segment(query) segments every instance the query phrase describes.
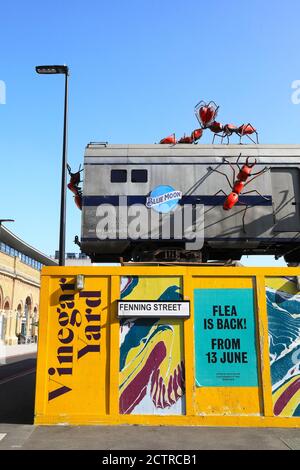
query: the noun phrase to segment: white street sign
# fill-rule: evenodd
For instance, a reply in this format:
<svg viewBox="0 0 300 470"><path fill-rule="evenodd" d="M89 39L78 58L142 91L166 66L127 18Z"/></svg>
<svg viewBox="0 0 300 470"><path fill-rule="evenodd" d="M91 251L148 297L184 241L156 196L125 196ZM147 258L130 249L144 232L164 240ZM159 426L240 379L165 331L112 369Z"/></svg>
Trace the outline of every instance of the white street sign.
<svg viewBox="0 0 300 470"><path fill-rule="evenodd" d="M190 315L190 305L189 301L124 301L118 300L118 317L179 317L188 318Z"/></svg>

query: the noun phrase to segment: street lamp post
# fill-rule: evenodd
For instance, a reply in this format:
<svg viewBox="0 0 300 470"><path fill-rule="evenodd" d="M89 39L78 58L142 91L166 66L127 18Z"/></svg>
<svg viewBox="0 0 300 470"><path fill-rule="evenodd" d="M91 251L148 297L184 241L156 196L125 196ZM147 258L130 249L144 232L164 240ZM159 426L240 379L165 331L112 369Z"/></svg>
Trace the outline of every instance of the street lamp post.
<svg viewBox="0 0 300 470"><path fill-rule="evenodd" d="M64 267L65 263L65 243L66 221L66 185L67 163L67 134L68 112L68 83L69 71L68 66L64 65L45 65L36 67L36 72L40 74L65 74L65 85L64 108L64 116L63 139L62 164L61 187L60 221L59 244L59 265Z"/></svg>

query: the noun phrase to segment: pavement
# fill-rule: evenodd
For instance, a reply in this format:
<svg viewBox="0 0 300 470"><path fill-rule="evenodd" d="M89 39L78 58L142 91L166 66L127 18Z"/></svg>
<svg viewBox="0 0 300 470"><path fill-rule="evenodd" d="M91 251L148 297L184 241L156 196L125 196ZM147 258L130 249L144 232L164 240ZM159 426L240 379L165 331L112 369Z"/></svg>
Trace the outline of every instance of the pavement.
<svg viewBox="0 0 300 470"><path fill-rule="evenodd" d="M24 359L24 356L29 357L36 356L37 350L37 343L31 343L29 344L7 345L0 344L0 366L8 363L20 361Z"/></svg>
<svg viewBox="0 0 300 470"><path fill-rule="evenodd" d="M107 426L44 426L0 424L0 450L109 450L215 450L300 450L300 429L239 428L177 427Z"/></svg>
<svg viewBox="0 0 300 470"><path fill-rule="evenodd" d="M110 426L33 426L34 408L35 378L36 359L34 354L27 354L18 360L0 367L0 450L138 450L300 450L300 428L295 429L277 428L245 428L205 427L143 426L132 425Z"/></svg>

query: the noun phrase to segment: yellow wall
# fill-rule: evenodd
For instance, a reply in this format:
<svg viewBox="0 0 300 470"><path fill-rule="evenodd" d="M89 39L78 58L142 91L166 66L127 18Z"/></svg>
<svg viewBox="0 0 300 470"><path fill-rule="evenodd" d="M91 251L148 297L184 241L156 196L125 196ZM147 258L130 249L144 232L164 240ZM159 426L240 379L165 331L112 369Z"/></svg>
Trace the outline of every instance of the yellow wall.
<svg viewBox="0 0 300 470"><path fill-rule="evenodd" d="M300 276L300 268L276 268L272 269L235 267L153 267L134 266L128 267L43 267L42 281L36 393L35 424L67 423L74 424L119 424L123 423L180 425L265 426L284 426L298 427L300 419L288 411L280 415L275 414L274 402L279 408L277 395L272 395L272 381L270 363L268 314L266 299L266 288L270 278L275 279L277 290L282 288L279 278ZM253 289L255 337L257 359L257 384L220 387L195 385L195 322L194 289ZM141 296L156 299L168 294L170 287L174 296L176 284L175 279L181 279L181 290L184 300L190 300L191 317L181 321L180 337L183 342L182 351L185 370L185 383L178 394L179 373L184 370L177 367L180 360L172 361L172 347L175 329L172 325L180 321L172 319L161 322L120 322L116 315L117 301L124 293L120 286L125 278L144 279L149 288L149 297L142 283L138 294L129 283L125 286L127 298L137 299ZM129 385L125 402L140 412L123 413L120 409L120 388L124 382L124 374L120 373L120 350L126 348L126 362L132 366L128 370L136 389ZM155 364L150 382L141 372L149 370L151 362L151 350L159 346L163 356L159 364ZM84 291L76 290L75 283L77 273L85 276ZM151 345L149 354L136 339L143 328L146 332L141 336L145 346ZM132 350L126 346L124 332L131 334ZM185 405L178 411L176 404L183 398ZM160 335L160 331L166 331L168 336ZM290 386L295 387L295 376ZM141 391L139 396L133 393L137 390ZM166 285L162 290L162 278ZM295 412L295 396L292 408ZM294 292L299 290L294 283Z"/></svg>

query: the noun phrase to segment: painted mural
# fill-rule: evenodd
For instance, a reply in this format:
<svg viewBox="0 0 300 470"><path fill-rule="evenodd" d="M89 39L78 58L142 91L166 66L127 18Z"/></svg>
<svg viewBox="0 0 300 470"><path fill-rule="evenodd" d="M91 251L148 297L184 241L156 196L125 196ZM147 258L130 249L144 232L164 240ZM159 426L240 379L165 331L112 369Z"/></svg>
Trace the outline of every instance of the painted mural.
<svg viewBox="0 0 300 470"><path fill-rule="evenodd" d="M267 306L269 330L269 340L271 371L274 412L274 416L295 417L300 417L300 293L296 283L296 278L288 277L282 277L280 278L266 278L266 284Z"/></svg>
<svg viewBox="0 0 300 470"><path fill-rule="evenodd" d="M180 415L185 413L185 388L183 350L183 319L161 318L130 318L120 320L120 363L119 386L119 404L120 414ZM121 277L121 298L128 300L182 300L181 277L138 277Z"/></svg>

